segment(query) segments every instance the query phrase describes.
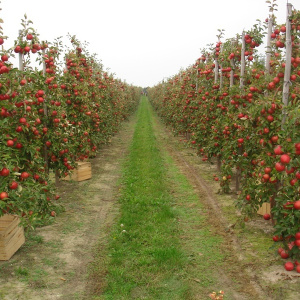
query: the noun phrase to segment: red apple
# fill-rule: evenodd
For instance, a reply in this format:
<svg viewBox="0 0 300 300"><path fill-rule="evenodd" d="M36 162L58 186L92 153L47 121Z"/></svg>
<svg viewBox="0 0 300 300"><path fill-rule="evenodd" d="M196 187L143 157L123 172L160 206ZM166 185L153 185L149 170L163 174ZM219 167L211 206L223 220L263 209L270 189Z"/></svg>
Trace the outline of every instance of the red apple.
<svg viewBox="0 0 300 300"><path fill-rule="evenodd" d="M280 255L283 259L287 259L289 256L288 252L287 252L284 250L283 249L280 253Z"/></svg>
<svg viewBox="0 0 300 300"><path fill-rule="evenodd" d="M294 270L294 264L291 262L286 262L284 266L287 271L291 271Z"/></svg>
<svg viewBox="0 0 300 300"><path fill-rule="evenodd" d="M22 172L20 176L21 176L22 179L27 179L29 177L29 173L25 172Z"/></svg>
<svg viewBox="0 0 300 300"><path fill-rule="evenodd" d="M299 210L300 210L300 200L298 200L294 202L294 209Z"/></svg>
<svg viewBox="0 0 300 300"><path fill-rule="evenodd" d="M7 140L7 145L8 147L12 147L14 145L14 141L12 140Z"/></svg>
<svg viewBox="0 0 300 300"><path fill-rule="evenodd" d="M3 168L0 172L0 176L8 176L10 173L9 169L5 168Z"/></svg>
<svg viewBox="0 0 300 300"><path fill-rule="evenodd" d="M8 193L6 192L1 192L0 195L0 200L3 200L8 198Z"/></svg>
<svg viewBox="0 0 300 300"><path fill-rule="evenodd" d="M275 165L275 169L279 172L281 172L285 170L285 166L279 162L278 161Z"/></svg>
<svg viewBox="0 0 300 300"><path fill-rule="evenodd" d="M9 187L11 189L17 189L18 185L18 183L14 181L12 181Z"/></svg>
<svg viewBox="0 0 300 300"><path fill-rule="evenodd" d="M281 154L280 161L284 164L288 164L289 163L291 159L289 155L287 154L283 154L282 156Z"/></svg>
<svg viewBox="0 0 300 300"><path fill-rule="evenodd" d="M281 155L283 153L282 148L279 144L278 146L274 148L274 153L277 155Z"/></svg>

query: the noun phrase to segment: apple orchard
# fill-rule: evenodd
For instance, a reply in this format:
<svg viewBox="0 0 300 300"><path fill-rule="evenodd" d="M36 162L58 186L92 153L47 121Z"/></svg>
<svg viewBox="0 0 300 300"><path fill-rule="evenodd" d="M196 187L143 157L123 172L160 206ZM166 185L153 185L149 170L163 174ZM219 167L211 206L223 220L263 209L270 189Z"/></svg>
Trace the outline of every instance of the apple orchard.
<svg viewBox="0 0 300 300"><path fill-rule="evenodd" d="M260 206L266 202L271 204L271 213L262 216L274 224L274 241L282 243L279 252L282 258L292 257L295 262L300 259L300 109L300 12L288 5L287 24L276 24L275 1L269 2L270 8L269 18L231 39L223 40L224 31L220 30L214 45L202 50L201 56L191 66L165 81L148 89L149 99L159 115L175 134L185 135L189 143L204 161L217 164L219 173L213 178L220 183L220 193L229 193L234 187L238 194L236 205L246 219L255 215ZM31 26L32 22L23 16L20 33L13 48L5 49L6 36L0 29L1 58L0 65L0 159L0 215L11 213L20 215L24 226L37 226L47 223L62 209L50 174L55 174L56 179L67 176L76 166L77 162L95 156L97 152L117 131L120 125L136 108L140 99L141 88L128 85L103 71L103 67L74 36L69 36L71 47L66 47L59 38L53 42L40 41L37 33ZM13 55L19 58L19 68L14 67L10 60ZM260 51L266 37L267 41L266 53L262 55ZM39 62L41 68L31 67L34 61ZM295 268L293 264L285 267L289 269Z"/></svg>
<svg viewBox="0 0 300 300"><path fill-rule="evenodd" d="M2 50L0 66L0 102L1 106L0 119L1 136L0 143L0 216L7 213L13 213L22 216L23 224L34 226L47 223L61 208L58 201L59 196L55 194L55 187L49 179L49 174L55 174L56 178L67 176L75 167L77 162L96 155L97 150L117 131L121 122L125 120L136 107L139 97L139 88L128 85L114 78L103 71L102 66L95 58L89 54L75 37L69 36L71 48L66 50L66 46L58 39L50 44L39 40L37 32L31 28L31 21L25 16L22 22L22 29L12 49ZM14 68L9 60L14 55L19 57L19 68ZM38 70L31 67L31 61L39 61L42 70ZM5 49L5 37L1 31L0 45Z"/></svg>
<svg viewBox="0 0 300 300"><path fill-rule="evenodd" d="M233 187L239 193L235 205L244 215L246 220L250 217L256 215L259 208L264 202L271 203L271 213L263 216L266 220L272 220L274 227L274 241L281 241L283 246L279 250L283 258L291 257L300 260L300 114L300 12L289 6L289 15L287 24L276 24L276 18L273 13L276 4L270 2L270 17L263 22L258 22L249 30L239 34L234 38L222 41L223 31L220 30L215 44L207 49L203 49L202 54L190 67L149 90L149 99L167 126L170 126L175 134L185 135L190 146L194 147L202 160L217 164L220 175L213 178L220 183L220 192L229 193ZM262 55L259 50L265 37L267 40L266 54Z"/></svg>

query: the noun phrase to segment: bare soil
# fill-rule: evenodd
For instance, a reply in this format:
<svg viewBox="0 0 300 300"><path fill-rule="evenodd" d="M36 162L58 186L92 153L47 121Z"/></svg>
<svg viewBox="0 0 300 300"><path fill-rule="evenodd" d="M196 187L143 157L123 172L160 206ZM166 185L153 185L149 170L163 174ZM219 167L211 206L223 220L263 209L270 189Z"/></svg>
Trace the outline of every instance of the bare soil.
<svg viewBox="0 0 300 300"><path fill-rule="evenodd" d="M43 299L47 300L62 299L86 299L89 288L88 276L89 265L94 258L94 249L98 243L106 243L106 235L118 211L117 199L118 195L118 180L121 174L121 166L133 134L135 120L133 117L129 122L125 123L121 131L112 138L110 143L102 148L97 157L92 159L92 179L80 182L60 181L58 188L58 193L65 208L65 212L58 215L54 224L36 229L35 232L30 232L27 241L9 261L0 263L0 299L11 300L33 300Z"/></svg>

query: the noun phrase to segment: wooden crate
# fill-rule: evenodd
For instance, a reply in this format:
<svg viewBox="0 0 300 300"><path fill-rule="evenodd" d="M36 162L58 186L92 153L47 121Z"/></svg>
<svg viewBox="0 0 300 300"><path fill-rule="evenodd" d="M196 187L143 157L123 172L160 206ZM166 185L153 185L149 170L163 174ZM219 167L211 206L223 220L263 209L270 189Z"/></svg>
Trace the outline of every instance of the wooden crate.
<svg viewBox="0 0 300 300"><path fill-rule="evenodd" d="M91 164L90 162L78 162L77 164L77 168L72 171L71 175L69 175L63 178L64 180L68 180L81 181L89 179L92 177Z"/></svg>
<svg viewBox="0 0 300 300"><path fill-rule="evenodd" d="M25 241L24 231L23 227L19 226L20 220L18 216L6 214L0 217L0 260L9 260L24 243Z"/></svg>
<svg viewBox="0 0 300 300"><path fill-rule="evenodd" d="M257 212L259 215L270 214L271 212L271 204L267 202L265 202L265 204L264 202L260 208L259 208Z"/></svg>

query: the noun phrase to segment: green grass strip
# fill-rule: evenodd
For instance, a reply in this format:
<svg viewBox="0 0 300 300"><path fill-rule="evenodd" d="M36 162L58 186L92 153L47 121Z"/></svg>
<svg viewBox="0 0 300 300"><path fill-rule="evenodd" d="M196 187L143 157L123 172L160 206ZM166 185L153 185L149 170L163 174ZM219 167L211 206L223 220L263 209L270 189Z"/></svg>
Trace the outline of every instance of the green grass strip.
<svg viewBox="0 0 300 300"><path fill-rule="evenodd" d="M172 205L173 200L166 184L166 173L164 161L158 147L156 138L153 132L153 120L148 101L143 98L138 111L138 118L128 160L125 165L121 203L121 216L116 229L113 234L113 240L110 246L110 261L108 271L108 285L105 293L106 299L132 299L136 298L157 299L168 299L168 292L165 287L167 282L173 282L172 287L176 286L177 292L183 300L188 286L182 286L178 273L183 267L185 263L185 258L180 248L180 243L178 237L178 228L176 220L176 213Z"/></svg>
<svg viewBox="0 0 300 300"><path fill-rule="evenodd" d="M138 113L138 118L134 133L129 156L125 163L122 182L120 217L111 234L111 239L108 251L109 259L107 266L106 287L99 299L167 299L195 299L193 294L199 292L199 283L204 288L203 292L207 295L207 286L215 286L215 280L212 274L199 274L209 266L210 258L215 265L222 261L222 255L215 249L210 249L220 242L218 238L211 235L205 225L204 217L199 217L199 204L192 188L185 177L179 173L170 157L166 157L166 153L161 151L154 133L153 112L147 98L142 98ZM201 269L193 263L205 258ZM188 238L186 245L182 245L182 237L184 233ZM177 196L184 198L179 201L173 195L174 191ZM189 206L190 202L196 203L197 208ZM193 239L193 234L198 234L197 238ZM201 231L198 223L204 226ZM200 241L207 238L207 242ZM206 254L208 257L199 257Z"/></svg>

